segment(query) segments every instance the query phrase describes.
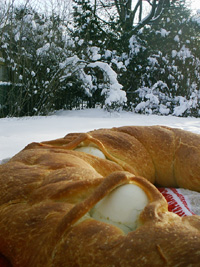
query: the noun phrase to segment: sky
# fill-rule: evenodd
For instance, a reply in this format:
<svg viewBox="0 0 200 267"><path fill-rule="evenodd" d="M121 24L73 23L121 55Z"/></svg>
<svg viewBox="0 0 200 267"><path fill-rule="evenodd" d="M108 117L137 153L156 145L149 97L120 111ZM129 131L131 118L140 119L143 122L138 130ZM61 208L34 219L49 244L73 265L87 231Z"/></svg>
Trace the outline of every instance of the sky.
<svg viewBox="0 0 200 267"><path fill-rule="evenodd" d="M200 1L198 0L190 0L187 2L190 2L191 9L196 10L200 9Z"/></svg>

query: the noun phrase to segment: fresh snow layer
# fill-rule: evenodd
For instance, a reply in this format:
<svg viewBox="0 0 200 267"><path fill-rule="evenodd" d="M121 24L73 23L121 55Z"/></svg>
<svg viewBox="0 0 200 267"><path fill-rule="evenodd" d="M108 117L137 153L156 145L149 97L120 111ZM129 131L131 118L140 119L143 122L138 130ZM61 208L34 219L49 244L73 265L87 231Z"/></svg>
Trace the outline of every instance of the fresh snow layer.
<svg viewBox="0 0 200 267"><path fill-rule="evenodd" d="M28 144L32 142L39 142L64 137L67 133L76 132L86 132L94 129L103 128L108 128L129 125L164 125L172 127L175 127L190 131L200 134L200 118L183 118L172 116L142 115L130 112L110 113L100 109L87 109L85 110L63 111L57 111L54 115L48 116L23 117L21 118L6 118L0 119L0 160L14 156L17 153L21 150Z"/></svg>

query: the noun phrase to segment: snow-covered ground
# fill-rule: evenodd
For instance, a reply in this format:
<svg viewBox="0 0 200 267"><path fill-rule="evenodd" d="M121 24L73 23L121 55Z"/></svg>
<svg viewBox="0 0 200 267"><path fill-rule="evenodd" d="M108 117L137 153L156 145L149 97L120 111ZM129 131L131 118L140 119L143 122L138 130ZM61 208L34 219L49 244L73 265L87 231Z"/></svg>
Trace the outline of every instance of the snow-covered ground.
<svg viewBox="0 0 200 267"><path fill-rule="evenodd" d="M8 118L0 119L0 160L13 156L26 146L28 144L32 142L37 142L54 139L62 137L71 132L84 132L99 128L107 128L128 125L163 125L180 128L200 134L200 118L181 118L173 116L141 115L129 112L111 113L106 112L100 109L87 109L89 110L60 111L50 116L46 116L15 118Z"/></svg>

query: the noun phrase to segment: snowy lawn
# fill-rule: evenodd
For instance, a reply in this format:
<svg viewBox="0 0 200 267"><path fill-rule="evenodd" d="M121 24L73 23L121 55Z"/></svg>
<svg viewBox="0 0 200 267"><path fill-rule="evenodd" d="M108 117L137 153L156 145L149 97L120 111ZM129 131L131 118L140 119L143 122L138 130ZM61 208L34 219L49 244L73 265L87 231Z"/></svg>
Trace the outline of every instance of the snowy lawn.
<svg viewBox="0 0 200 267"><path fill-rule="evenodd" d="M53 115L44 117L40 116L36 117L8 118L0 119L0 160L13 156L26 146L28 144L32 142L37 142L60 138L71 132L83 132L99 128L106 128L130 125L163 125L185 129L200 134L200 118L182 118L171 116L143 115L136 114L129 112L113 113L109 113L99 109L87 109L89 110L60 111Z"/></svg>

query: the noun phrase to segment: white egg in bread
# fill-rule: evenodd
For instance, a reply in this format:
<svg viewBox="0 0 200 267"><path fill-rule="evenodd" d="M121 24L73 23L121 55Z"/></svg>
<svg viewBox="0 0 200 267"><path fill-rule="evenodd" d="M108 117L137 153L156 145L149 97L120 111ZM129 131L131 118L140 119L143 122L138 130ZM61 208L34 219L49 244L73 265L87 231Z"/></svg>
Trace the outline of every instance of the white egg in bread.
<svg viewBox="0 0 200 267"><path fill-rule="evenodd" d="M102 151L95 147L91 146L81 146L83 147L78 147L75 149L73 150L82 152L98 157L103 159L107 159L106 158Z"/></svg>
<svg viewBox="0 0 200 267"><path fill-rule="evenodd" d="M134 184L127 184L117 188L95 205L91 212L91 216L95 219L101 221L114 225L118 227L126 233L137 229L138 223L138 219L139 215L144 208L149 202L148 198L145 192L138 186Z"/></svg>

